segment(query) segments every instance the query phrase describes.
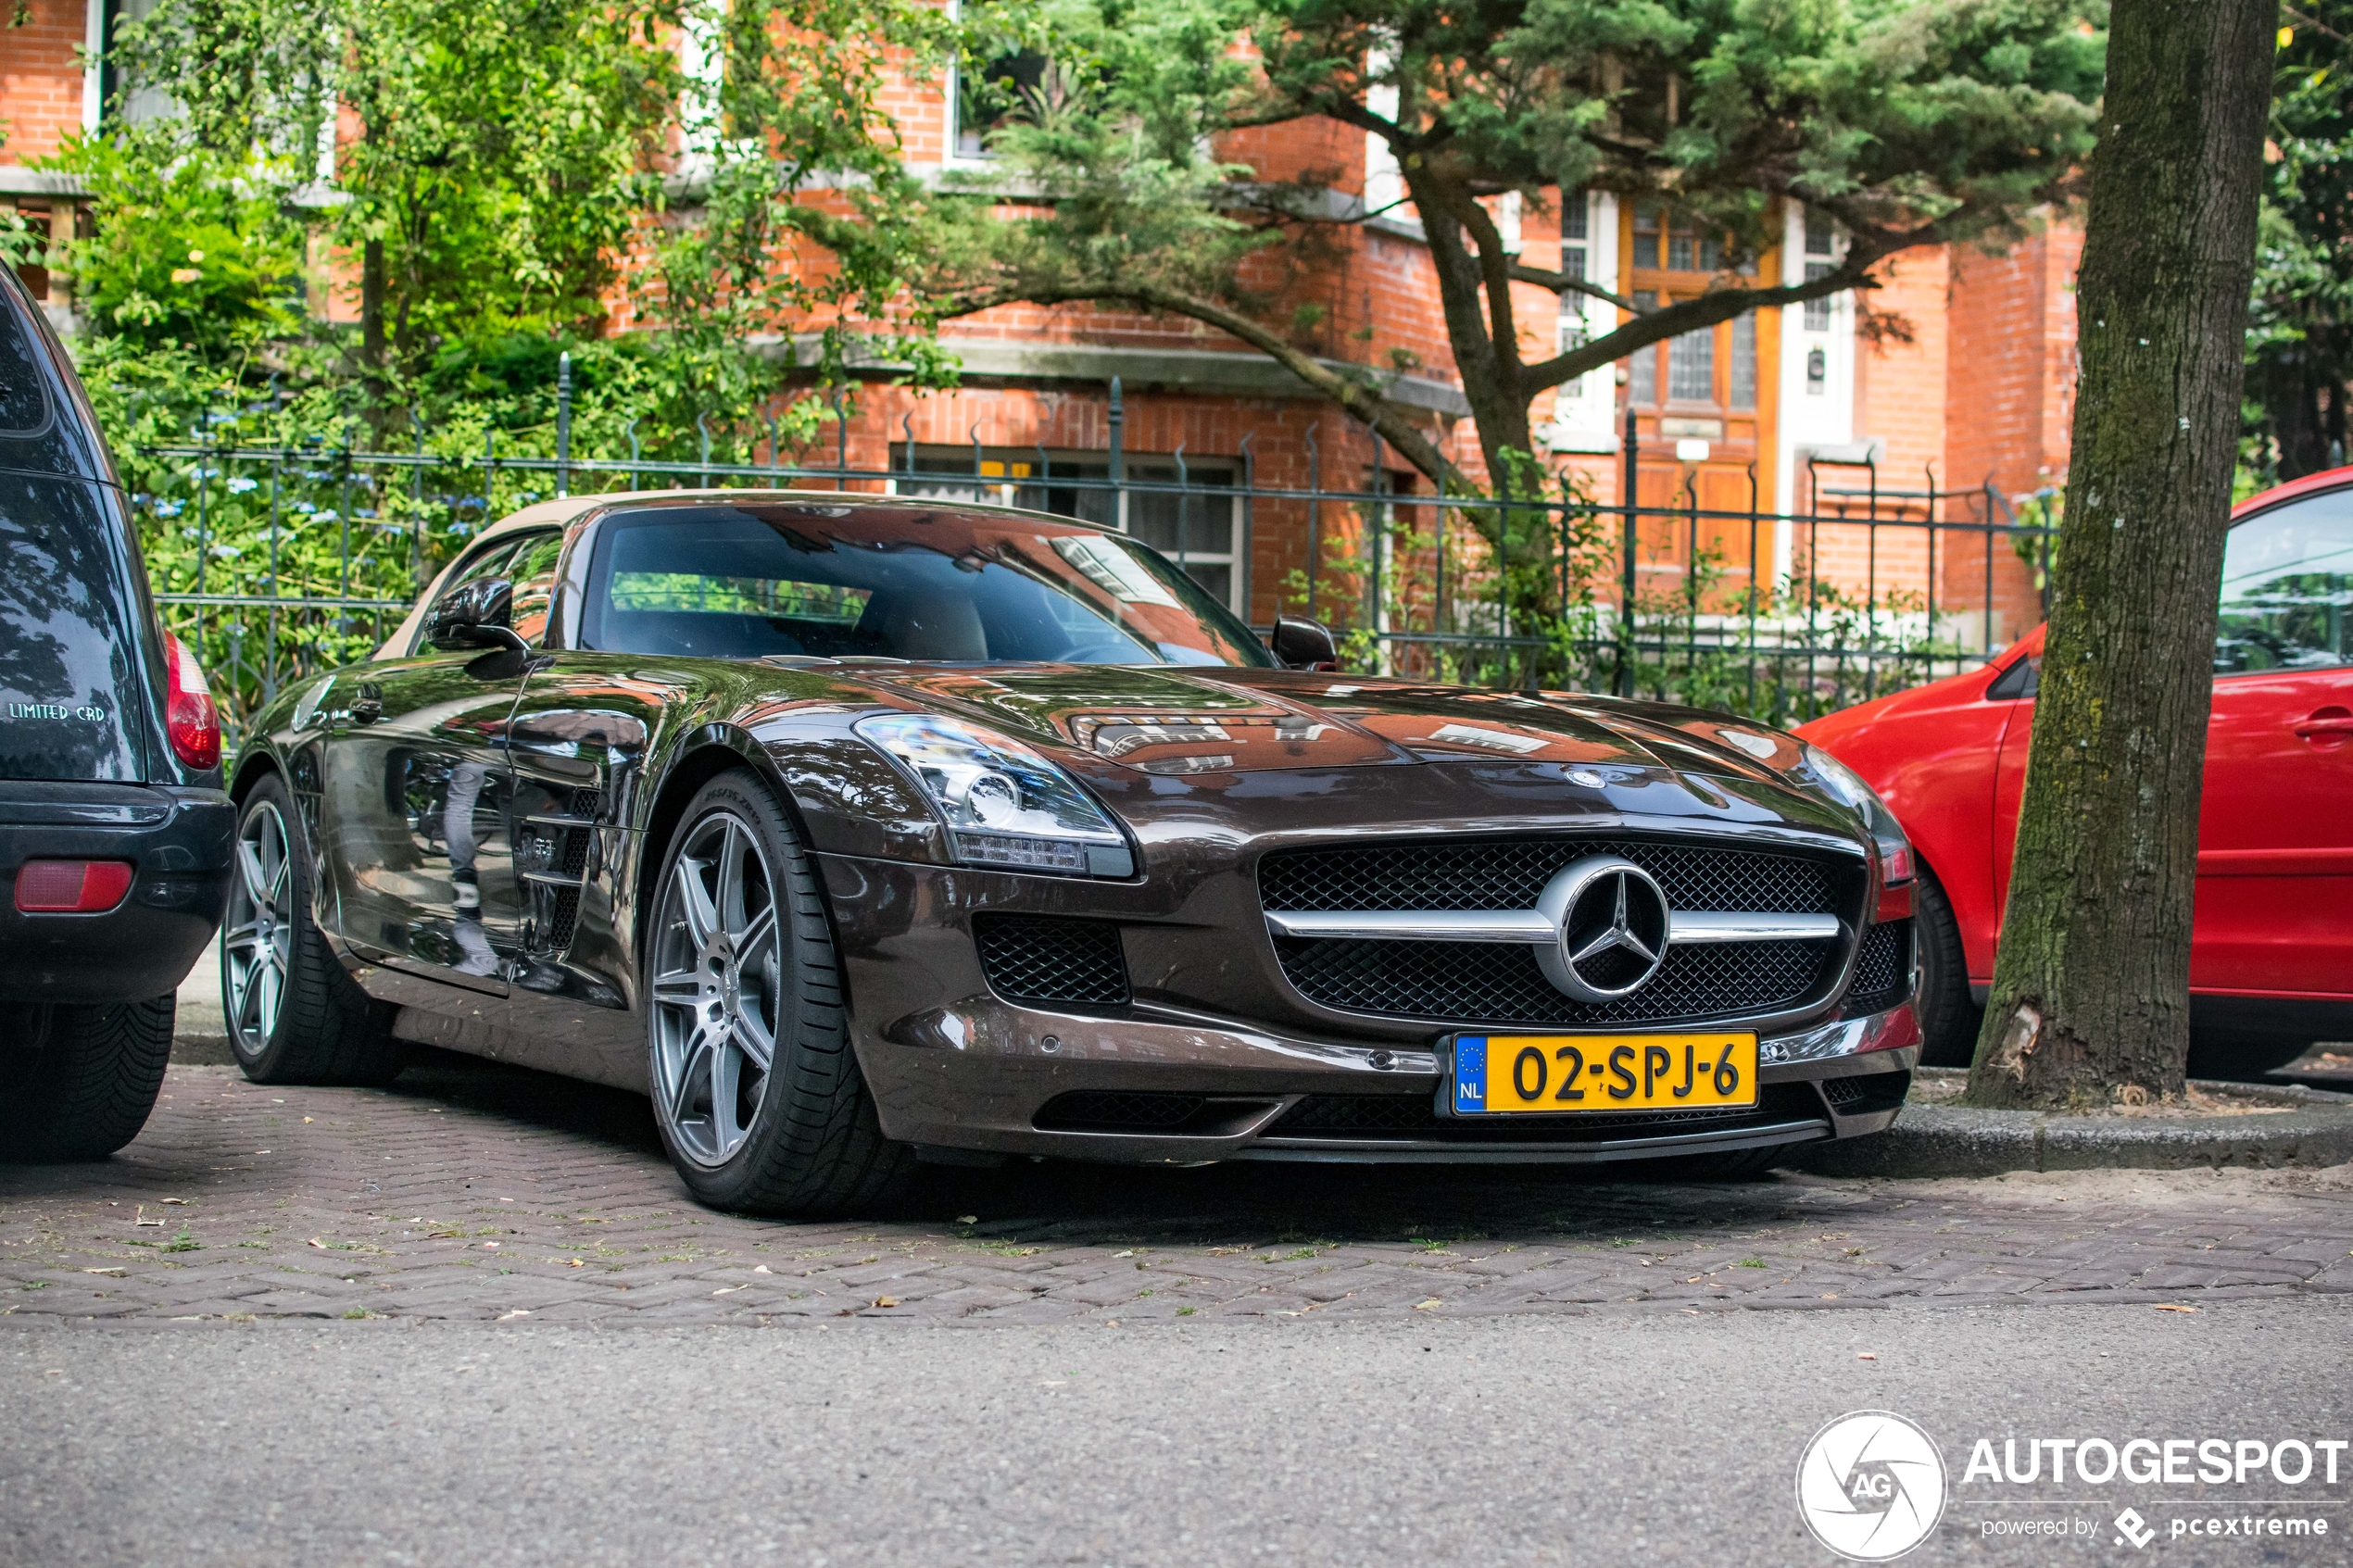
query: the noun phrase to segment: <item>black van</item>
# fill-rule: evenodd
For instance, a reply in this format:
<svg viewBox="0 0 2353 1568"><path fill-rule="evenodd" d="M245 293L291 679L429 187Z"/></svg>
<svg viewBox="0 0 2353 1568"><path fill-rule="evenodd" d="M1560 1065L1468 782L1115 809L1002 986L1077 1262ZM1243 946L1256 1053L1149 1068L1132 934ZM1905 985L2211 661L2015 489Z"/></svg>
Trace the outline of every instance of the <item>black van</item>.
<svg viewBox="0 0 2353 1568"><path fill-rule="evenodd" d="M199 667L157 621L122 487L68 358L12 270L0 265L0 884L11 892L0 905L0 1160L101 1159L136 1136L153 1106L169 1059L177 989L218 928L231 875L233 809L222 787L220 721Z"/></svg>

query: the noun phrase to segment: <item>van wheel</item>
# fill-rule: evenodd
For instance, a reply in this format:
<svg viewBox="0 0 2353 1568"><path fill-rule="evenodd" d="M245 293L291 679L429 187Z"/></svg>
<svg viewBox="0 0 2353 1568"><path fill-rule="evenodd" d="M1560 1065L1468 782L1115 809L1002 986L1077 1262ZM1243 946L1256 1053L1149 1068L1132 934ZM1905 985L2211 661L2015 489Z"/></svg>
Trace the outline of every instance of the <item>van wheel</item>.
<svg viewBox="0 0 2353 1568"><path fill-rule="evenodd" d="M1914 886L1916 939L1920 972L1916 1006L1924 1043L1921 1062L1922 1066L1969 1068L1972 1062L1982 1020L1982 1008L1972 999L1957 922L1943 888L1924 865L1918 869Z"/></svg>
<svg viewBox="0 0 2353 1568"><path fill-rule="evenodd" d="M246 797L234 847L235 870L220 938L222 997L233 1055L248 1080L264 1084L382 1085L396 1076L402 1067L399 1043L390 1035L391 1008L370 998L344 971L313 918L314 868L296 812L283 782L274 775L263 779Z"/></svg>
<svg viewBox="0 0 2353 1568"><path fill-rule="evenodd" d="M135 1138L154 1106L168 1063L176 1010L176 996L169 995L147 1002L107 1005L44 1005L30 1008L31 1019L21 1020L19 1048L0 1057L0 1151L19 1162L57 1162L102 1160Z"/></svg>
<svg viewBox="0 0 2353 1568"><path fill-rule="evenodd" d="M648 1018L650 1082L658 1127L676 1171L698 1200L723 1210L815 1217L869 1211L903 1193L917 1173L912 1148L886 1139L849 1039L838 962L812 867L790 823L757 775L735 769L708 782L687 806L650 888L656 915L646 938L641 992Z"/></svg>

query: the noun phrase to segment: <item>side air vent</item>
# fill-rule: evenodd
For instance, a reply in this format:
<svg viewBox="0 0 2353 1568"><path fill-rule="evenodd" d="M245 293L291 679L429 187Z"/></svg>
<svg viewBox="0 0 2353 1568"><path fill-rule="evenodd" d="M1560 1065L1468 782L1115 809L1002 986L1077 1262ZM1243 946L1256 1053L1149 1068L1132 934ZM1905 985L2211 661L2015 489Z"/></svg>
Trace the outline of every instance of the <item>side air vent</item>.
<svg viewBox="0 0 2353 1568"><path fill-rule="evenodd" d="M1911 982L1913 922L1907 919L1872 926L1865 934L1858 957L1856 973L1848 992L1845 1010L1849 1015L1887 1010L1900 1004L1909 994Z"/></svg>
<svg viewBox="0 0 2353 1568"><path fill-rule="evenodd" d="M973 930L982 972L992 991L1008 1002L1113 1008L1128 1003L1131 993L1117 924L1109 922L1009 913L983 913L974 916Z"/></svg>

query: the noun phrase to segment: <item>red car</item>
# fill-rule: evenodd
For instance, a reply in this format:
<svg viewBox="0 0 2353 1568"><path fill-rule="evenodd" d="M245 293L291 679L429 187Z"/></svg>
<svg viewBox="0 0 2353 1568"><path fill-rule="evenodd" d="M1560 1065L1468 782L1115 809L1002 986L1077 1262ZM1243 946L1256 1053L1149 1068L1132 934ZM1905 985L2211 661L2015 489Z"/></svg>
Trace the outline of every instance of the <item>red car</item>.
<svg viewBox="0 0 2353 1568"><path fill-rule="evenodd" d="M2353 1040L2353 466L2305 478L2248 499L2234 509L2223 571L2201 821L2192 959L2193 1075L2246 1077L2287 1063L2318 1040ZM2007 897L2045 633L2039 626L1984 668L1831 714L1797 731L1852 768L1885 800L1910 835L1918 859L1919 1005L1930 1064L1966 1065L1972 1055Z"/></svg>

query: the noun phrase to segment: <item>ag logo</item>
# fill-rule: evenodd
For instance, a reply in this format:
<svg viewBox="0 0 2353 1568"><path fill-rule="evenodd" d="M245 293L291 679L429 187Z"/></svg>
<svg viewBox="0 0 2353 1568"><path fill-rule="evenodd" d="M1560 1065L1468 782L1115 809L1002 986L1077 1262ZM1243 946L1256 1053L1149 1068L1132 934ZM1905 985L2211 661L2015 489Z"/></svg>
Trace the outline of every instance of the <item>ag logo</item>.
<svg viewBox="0 0 2353 1568"><path fill-rule="evenodd" d="M1882 1411L1857 1411L1835 1419L1816 1434L1802 1455L1796 1481L1800 1515L1811 1534L1833 1553L1858 1562L1885 1562L1904 1555L1926 1538L1939 1521L1946 1500L1946 1475L1939 1449L1922 1429L1904 1417Z"/></svg>

